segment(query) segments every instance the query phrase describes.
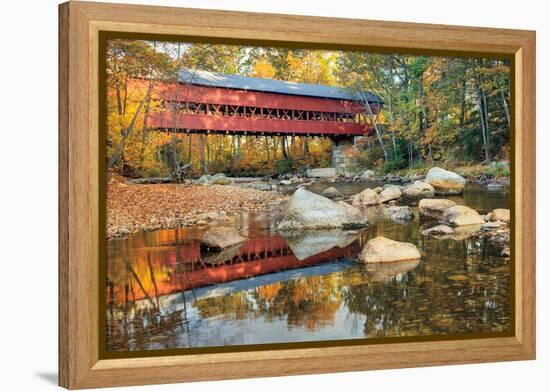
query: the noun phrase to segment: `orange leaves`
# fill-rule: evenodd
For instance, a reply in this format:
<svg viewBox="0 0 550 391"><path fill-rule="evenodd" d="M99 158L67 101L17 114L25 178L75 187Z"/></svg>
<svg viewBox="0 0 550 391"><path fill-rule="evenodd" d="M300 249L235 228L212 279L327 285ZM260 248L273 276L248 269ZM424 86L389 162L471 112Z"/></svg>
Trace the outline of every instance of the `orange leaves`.
<svg viewBox="0 0 550 391"><path fill-rule="evenodd" d="M110 181L107 187L107 237L112 237L118 235L163 228L174 228L192 223L202 214L214 211L224 211L230 216L246 210L252 210L259 209L269 202L275 201L281 198L279 194L272 192L263 192L252 189L240 188L229 186L189 186L174 184L152 185L140 185L128 184L116 181Z"/></svg>

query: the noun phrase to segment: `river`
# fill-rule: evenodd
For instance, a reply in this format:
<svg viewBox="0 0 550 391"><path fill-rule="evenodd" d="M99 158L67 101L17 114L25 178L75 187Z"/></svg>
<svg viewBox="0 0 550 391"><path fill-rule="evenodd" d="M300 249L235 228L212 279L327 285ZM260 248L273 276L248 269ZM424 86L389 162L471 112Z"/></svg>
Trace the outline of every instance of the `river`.
<svg viewBox="0 0 550 391"><path fill-rule="evenodd" d="M175 230L161 230L133 235L123 240L108 241L106 338L108 351L132 351L180 348L406 336L452 335L468 333L502 332L510 330L510 259L499 256L483 238L471 237L461 240L433 238L420 234L425 222L419 221L417 209L413 208L415 219L406 225L375 217L366 229L358 231L323 231L283 238L276 230L276 224L282 217L281 205L273 205L261 213L244 213L234 221L211 223L236 225L249 239L243 245L218 254L201 254L199 240L209 226L196 226ZM372 265L363 265L353 261L367 240L379 235L415 244L422 254L421 260ZM496 208L509 208L508 189L490 191L483 185L467 184L463 195L448 198L484 213ZM345 195L357 194L367 186L361 183L341 184L316 183L307 189L320 194L328 186L335 186Z"/></svg>

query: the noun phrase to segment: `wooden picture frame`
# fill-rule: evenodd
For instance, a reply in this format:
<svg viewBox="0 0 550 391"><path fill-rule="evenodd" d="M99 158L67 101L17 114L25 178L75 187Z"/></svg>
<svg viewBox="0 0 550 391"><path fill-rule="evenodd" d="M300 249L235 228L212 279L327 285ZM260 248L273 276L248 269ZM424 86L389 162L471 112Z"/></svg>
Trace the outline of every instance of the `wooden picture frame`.
<svg viewBox="0 0 550 391"><path fill-rule="evenodd" d="M59 325L59 384L70 389L302 374L531 359L535 356L535 32L516 30L265 14L70 1L59 6ZM118 32L221 40L289 43L323 47L362 48L381 51L400 51L422 53L460 53L507 54L513 59L513 131L512 142L515 154L511 195L514 203L512 252L515 260L513 299L515 315L514 335L509 337L337 346L115 359L99 359L99 266L100 248L99 211L104 202L99 196L101 188L99 154L99 41L101 32Z"/></svg>

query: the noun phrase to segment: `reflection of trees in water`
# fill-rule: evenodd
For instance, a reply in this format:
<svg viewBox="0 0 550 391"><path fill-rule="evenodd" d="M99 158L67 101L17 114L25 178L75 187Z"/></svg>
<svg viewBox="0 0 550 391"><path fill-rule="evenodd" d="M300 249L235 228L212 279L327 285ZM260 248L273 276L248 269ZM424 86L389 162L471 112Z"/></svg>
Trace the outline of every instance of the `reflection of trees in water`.
<svg viewBox="0 0 550 391"><path fill-rule="evenodd" d="M421 261L416 269L398 276L388 281L378 281L372 278L372 271L365 270L367 276L365 283L350 286L345 292L344 301L351 313L365 316L364 333L368 337L424 335L448 333L503 331L509 327L509 263L501 258L490 257L483 243L473 238L462 241L458 246L456 242L433 239L423 244L430 247L430 253L441 254L439 258Z"/></svg>
<svg viewBox="0 0 550 391"><path fill-rule="evenodd" d="M196 300L192 304L199 315L196 320L219 317L235 321L252 320L257 317L267 322L285 319L289 329L294 327L314 331L335 323L338 310L349 311L354 321L360 322L366 337L396 336L495 331L507 330L510 326L509 285L510 264L508 259L497 257L485 238L473 236L463 240L444 240L420 235L418 226L411 225L379 224L370 227L361 234L360 245L373 237L382 234L392 239L414 243L424 255L419 263L394 263L390 265L352 265L327 275L305 276L230 294ZM164 287L183 291L188 266L179 255L188 249L181 249L177 232L169 246L175 246L174 258L168 258L170 253L156 243L134 255L139 258L139 262L128 262L125 258L109 264L107 287L107 338L109 350L157 349L189 346L192 339L186 314L190 304L183 294L178 300L163 300Z"/></svg>
<svg viewBox="0 0 550 391"><path fill-rule="evenodd" d="M334 321L335 314L340 306L342 297L341 283L337 281L340 273L334 273L326 276L313 276L280 282L256 288L250 292L245 291L229 295L198 300L195 304L202 317L210 317L222 315L231 319L243 319L248 316L264 316L267 321L286 317L289 326L303 326L310 330L314 330L326 324Z"/></svg>
<svg viewBox="0 0 550 391"><path fill-rule="evenodd" d="M198 300L193 304L199 311L202 317L206 318L221 315L229 316L231 319L238 320L242 320L254 313L254 301L246 291L242 291L229 295L212 297Z"/></svg>
<svg viewBox="0 0 550 391"><path fill-rule="evenodd" d="M184 271L182 269L183 262L179 257L178 245L176 243L176 256L175 273L181 288L181 297L183 305L183 310L174 305L162 308L157 281L160 273L160 278L167 278L164 268L155 268L151 259L151 252L146 252L146 263L132 263L126 258L114 265L124 265L124 271L119 271L115 274L119 279L117 283L124 286L124 301L122 305L113 299L114 283L109 277L107 281L108 296L107 329L107 350L141 350L153 348L157 345L161 348L168 348L174 345L174 340L177 335L189 330L187 314L187 300L183 290ZM134 284L139 289L144 298L137 304ZM139 273L134 269L136 264L146 268ZM143 279L148 277L147 288L144 284ZM152 292L152 296L148 292Z"/></svg>
<svg viewBox="0 0 550 391"><path fill-rule="evenodd" d="M131 318L125 317L124 318L109 316L107 318L107 351L128 350L142 350L154 348L157 344L159 348L166 348L173 347L177 336L182 333L188 331L186 317L183 310L167 311L160 312L154 307L147 306L143 308L139 308L134 311Z"/></svg>
<svg viewBox="0 0 550 391"><path fill-rule="evenodd" d="M333 323L336 311L340 308L342 296L340 277L340 273L334 273L324 276L314 276L287 281L279 287L276 292L272 292L268 287L260 288L255 291L254 295L258 304L259 312L269 320L286 316L288 325L295 326L302 326L309 330L314 330L324 325Z"/></svg>

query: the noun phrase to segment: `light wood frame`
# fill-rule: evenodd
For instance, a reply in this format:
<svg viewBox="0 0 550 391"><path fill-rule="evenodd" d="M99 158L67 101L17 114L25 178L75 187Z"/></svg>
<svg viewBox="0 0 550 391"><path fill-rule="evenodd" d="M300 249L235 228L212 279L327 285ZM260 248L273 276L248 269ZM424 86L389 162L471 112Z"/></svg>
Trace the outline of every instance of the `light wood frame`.
<svg viewBox="0 0 550 391"><path fill-rule="evenodd" d="M529 31L281 15L82 2L60 4L59 57L59 341L59 384L68 388L83 388L302 374L529 359L535 357L535 32ZM513 299L515 314L514 337L313 348L101 360L98 353L99 230L98 223L99 194L98 39L100 31L165 34L212 38L248 39L296 43L369 47L376 50L411 49L427 52L442 50L458 52L509 54L515 61L513 111L515 161L512 166L515 186L511 191L515 212L515 224L513 249L515 260Z"/></svg>

